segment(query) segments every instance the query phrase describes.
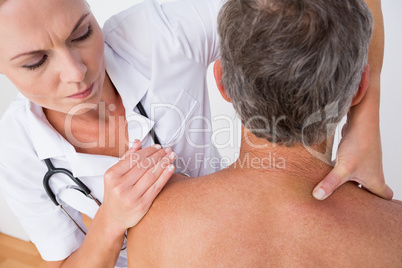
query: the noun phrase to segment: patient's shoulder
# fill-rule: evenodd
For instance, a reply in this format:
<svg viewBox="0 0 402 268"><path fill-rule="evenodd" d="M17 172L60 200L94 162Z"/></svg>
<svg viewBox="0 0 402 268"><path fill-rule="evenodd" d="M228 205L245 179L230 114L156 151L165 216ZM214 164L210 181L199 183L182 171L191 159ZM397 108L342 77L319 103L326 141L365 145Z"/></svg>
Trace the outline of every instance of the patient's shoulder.
<svg viewBox="0 0 402 268"><path fill-rule="evenodd" d="M402 201L394 199L394 200L391 201L394 202L396 204L400 205L402 209Z"/></svg>
<svg viewBox="0 0 402 268"><path fill-rule="evenodd" d="M343 263L347 266L351 265L356 266L395 267L401 264L402 258L402 229L400 228L402 221L402 209L401 202L396 202L385 200L374 195L363 189L358 188L352 183L348 183L325 202L315 202L306 209L306 216L300 218L298 223L293 226L297 227L291 231L295 237L309 237L309 239L304 239L306 246L314 250L315 254L321 253L323 259L332 259L339 263ZM329 252L337 251L339 255L335 256Z"/></svg>
<svg viewBox="0 0 402 268"><path fill-rule="evenodd" d="M233 240L221 240L221 236L230 237L236 240L247 238L249 244L254 244L257 239L251 234L252 229L256 230L257 222L252 226L247 224L248 218L244 216L245 212L262 214L263 212L250 206L250 202L243 202L242 199L249 199L253 193L249 186L243 188L239 182L234 183L235 179L227 176L224 170L212 175L196 178L174 180L165 187L153 204L149 212L138 225L130 230L128 239L129 265L142 266L160 266L166 263L177 263L183 266L190 266L203 264L207 266L206 260L216 260L217 254L230 245L234 251L238 250L240 255L247 253L241 253L242 249L246 249L243 242L232 243ZM242 234L234 231L239 228L243 228ZM248 233L248 237L242 236L243 232ZM224 254L219 257L224 259Z"/></svg>

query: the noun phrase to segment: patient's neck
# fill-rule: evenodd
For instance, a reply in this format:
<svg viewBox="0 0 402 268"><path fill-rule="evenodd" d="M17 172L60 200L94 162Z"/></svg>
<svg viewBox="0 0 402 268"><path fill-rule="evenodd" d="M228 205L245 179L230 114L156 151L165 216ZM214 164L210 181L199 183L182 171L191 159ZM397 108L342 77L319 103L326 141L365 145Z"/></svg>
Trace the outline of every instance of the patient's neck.
<svg viewBox="0 0 402 268"><path fill-rule="evenodd" d="M301 144L289 147L272 143L262 138L258 138L243 126L242 129L242 137L240 154L238 160L230 167L244 171L263 174L270 174L274 173L286 176L296 176L308 179L316 183L322 180L331 169L331 161L333 137L330 138L322 143L308 147Z"/></svg>

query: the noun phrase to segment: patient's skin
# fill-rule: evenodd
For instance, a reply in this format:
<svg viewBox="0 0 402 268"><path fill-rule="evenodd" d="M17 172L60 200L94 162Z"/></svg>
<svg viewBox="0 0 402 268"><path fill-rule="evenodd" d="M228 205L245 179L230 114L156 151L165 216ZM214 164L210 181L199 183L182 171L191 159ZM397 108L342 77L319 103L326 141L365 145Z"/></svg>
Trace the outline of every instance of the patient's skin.
<svg viewBox="0 0 402 268"><path fill-rule="evenodd" d="M310 195L313 188L332 168L313 157L302 147L285 148L273 145L264 140L258 139L245 128L243 134L247 135L253 144L267 144L270 148L260 149L251 148L243 138L240 160L250 153L250 158L267 156L269 152L276 153L276 158L283 157L286 161L286 169L255 169L233 165L217 173L204 177L172 181L161 193L154 203L146 217L134 228L129 231L128 241L129 267L209 267L213 266L232 267L326 267L335 265L341 267L402 267L402 203L383 200L352 183L345 184L325 201L317 201Z"/></svg>

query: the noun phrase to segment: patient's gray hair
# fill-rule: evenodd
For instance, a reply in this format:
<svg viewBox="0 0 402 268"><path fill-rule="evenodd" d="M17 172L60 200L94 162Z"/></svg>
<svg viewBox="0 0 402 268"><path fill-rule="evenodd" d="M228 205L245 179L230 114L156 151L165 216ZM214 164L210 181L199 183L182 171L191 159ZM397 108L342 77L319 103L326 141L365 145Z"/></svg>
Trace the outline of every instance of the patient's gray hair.
<svg viewBox="0 0 402 268"><path fill-rule="evenodd" d="M223 73L222 83L244 125L257 136L278 143L289 146L303 142L309 145L322 142L328 135L327 127L339 122L349 109L352 99L358 88L364 68L367 63L368 47L372 32L373 22L370 10L363 0L228 0L220 12L218 20L218 31L220 35L221 57ZM321 113L329 104L338 107L337 116L324 116L322 121L306 124L314 113Z"/></svg>

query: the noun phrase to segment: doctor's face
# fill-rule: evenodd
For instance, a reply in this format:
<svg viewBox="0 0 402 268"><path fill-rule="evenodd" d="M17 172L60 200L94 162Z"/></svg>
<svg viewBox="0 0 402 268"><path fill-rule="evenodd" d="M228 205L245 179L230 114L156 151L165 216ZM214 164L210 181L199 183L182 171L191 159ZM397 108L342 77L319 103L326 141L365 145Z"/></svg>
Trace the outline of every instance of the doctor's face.
<svg viewBox="0 0 402 268"><path fill-rule="evenodd" d="M100 99L105 75L103 35L85 0L8 0L0 2L0 72L7 76L22 94L32 101L46 108L66 113L77 104L86 103L98 103Z"/></svg>

